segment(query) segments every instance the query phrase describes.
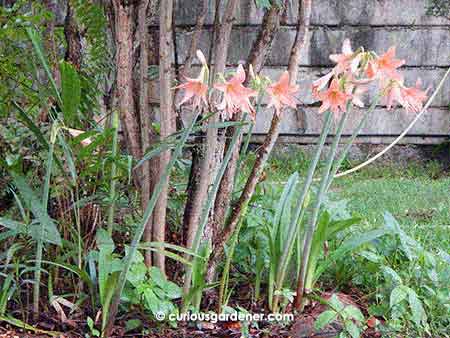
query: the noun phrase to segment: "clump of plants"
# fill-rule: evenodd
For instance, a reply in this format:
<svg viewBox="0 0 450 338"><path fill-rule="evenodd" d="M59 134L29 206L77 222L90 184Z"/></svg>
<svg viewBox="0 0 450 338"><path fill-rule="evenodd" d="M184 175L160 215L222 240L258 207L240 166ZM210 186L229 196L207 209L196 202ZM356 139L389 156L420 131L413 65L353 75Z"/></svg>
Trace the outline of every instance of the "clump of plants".
<svg viewBox="0 0 450 338"><path fill-rule="evenodd" d="M111 337L118 316L136 308L147 318L159 320L158 316L182 312L205 310L205 300L211 299L216 312L229 311L234 292L241 284L233 268L240 267L252 277L252 300L262 308L274 313L293 311L300 313L314 300L319 278L337 262L347 259L357 248L366 248L360 256L373 262L385 275L377 301L389 296L390 307L370 309L369 315L387 318L390 326L399 328L409 315L416 331L429 333L443 328L441 321L434 329L428 322L425 309L446 308L441 296L430 288L417 291L417 283L395 273L387 258L380 258L372 245L389 233L398 235L408 262L415 265L422 258L435 282L437 266L431 255L412 250L412 242L391 218L385 226L351 234L365 219L348 212L344 201L330 201L328 192L351 146L378 104L383 101L389 108L400 105L409 113L423 111L427 95L419 80L413 87L407 85L398 69L405 63L395 57L395 46L382 55L361 47L354 51L348 39L344 40L341 53L329 56L335 65L331 71L314 82L310 91L321 106L316 110L324 123L311 160L304 173L293 172L282 188L264 181L265 171L287 109L297 109L299 50L305 38L300 29L289 60L289 71L282 72L277 81L259 75L262 65L253 60L227 74L219 44L212 73L204 54L198 49L195 54L200 63L198 77L183 76L183 81L173 88L170 79L171 60L162 50L159 71L162 118L157 126L137 128L129 114L135 103L130 95L132 76L126 72L121 54L129 41L118 34L118 81L120 85L119 110L110 109L106 126L91 118L81 118L80 113L85 112L83 101L91 98L83 88L83 75L73 63L61 61L54 70L46 57L40 33L30 26L25 30L48 85L47 96L36 104L46 108L46 122L43 126L27 116L35 112L34 104L27 110L16 104L23 123L39 142L43 155L41 181L34 172L27 171L20 156L6 156L0 163L10 179L15 206L9 215L0 217L0 239L7 249L1 256L0 320L27 327L28 316L17 317L31 308L36 323L43 309L53 308L63 325L74 326L71 315L85 311L86 324L93 336ZM332 297L326 302L330 308L318 318L317 330L335 319L344 323L344 335L355 337L362 332L364 317L358 310ZM189 143L199 138L206 140L193 153L190 170L184 201L176 195L171 178ZM273 111L270 128L248 171L240 171L246 160L256 118L263 108ZM187 124L173 131L167 122L174 103L192 115ZM159 140L145 149L137 147L133 128L151 134ZM170 26L170 6L161 6L161 43L170 43L166 29ZM354 117L361 119L341 152L337 150L349 119ZM166 239L166 219L171 220L179 231L177 242ZM363 96L370 86L378 86L377 94L369 107L365 107ZM119 129L124 128L129 155L121 149ZM176 275L166 271L166 259L177 262ZM141 88L145 87L148 68L142 59ZM123 2L114 1L114 10L124 18ZM158 173L147 187L150 168ZM172 98L180 89L184 95L177 103ZM128 321L128 329L140 327L142 323ZM165 214L170 208L178 210L170 219ZM323 154L327 138L331 142L329 152ZM320 155L325 155L323 167L318 171ZM420 300L431 295L430 305ZM167 208L168 196L174 197L171 202Z"/></svg>

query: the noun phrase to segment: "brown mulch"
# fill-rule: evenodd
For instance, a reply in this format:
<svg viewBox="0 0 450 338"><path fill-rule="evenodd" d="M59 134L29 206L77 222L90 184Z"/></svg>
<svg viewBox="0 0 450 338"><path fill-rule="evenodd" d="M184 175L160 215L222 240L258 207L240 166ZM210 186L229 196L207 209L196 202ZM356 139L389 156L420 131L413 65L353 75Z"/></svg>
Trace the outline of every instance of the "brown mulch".
<svg viewBox="0 0 450 338"><path fill-rule="evenodd" d="M342 325L337 321L331 323L319 332L314 331L314 321L328 306L314 301L306 307L304 312L300 315L289 325L284 325L280 323L260 322L245 328L240 322L196 323L179 323L177 328L159 325L154 322L146 322L144 317L138 313L130 313L128 318L135 318L140 317L146 328L147 335L133 333L124 333L126 318L115 327L112 338L126 337L159 338L240 338L243 330L247 330L249 337L256 338L329 338L338 336L342 329ZM59 323L56 314L46 313L36 325L39 329L58 333L51 336L60 338L84 338L88 331L85 321L78 317L68 325ZM42 338L50 336L37 332L27 332L9 324L0 322L0 338ZM357 306L368 318L366 302L363 295L356 290L349 290L351 294L336 293L343 304ZM366 338L376 338L381 336L376 330L377 320L371 316L367 323L367 328L362 337ZM262 304L254 304L248 308L250 312L260 313L263 306ZM319 296L324 299L330 298L333 292L324 292Z"/></svg>

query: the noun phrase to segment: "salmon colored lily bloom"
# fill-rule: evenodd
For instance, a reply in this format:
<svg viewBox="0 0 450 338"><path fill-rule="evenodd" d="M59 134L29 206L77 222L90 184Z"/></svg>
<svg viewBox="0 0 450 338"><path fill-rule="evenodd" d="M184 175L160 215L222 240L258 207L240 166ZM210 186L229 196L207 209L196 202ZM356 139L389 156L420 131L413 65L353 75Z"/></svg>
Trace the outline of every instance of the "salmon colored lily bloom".
<svg viewBox="0 0 450 338"><path fill-rule="evenodd" d="M369 77L371 76L373 77L378 72L382 77L386 77L392 79L401 80L401 75L395 70L405 64L405 60L395 59L395 46L391 46L387 52L375 60L370 63Z"/></svg>
<svg viewBox="0 0 450 338"><path fill-rule="evenodd" d="M330 59L337 64L334 70L335 74L340 74L350 68L352 72L355 72L360 60L359 56L352 51L351 44L349 39L345 39L343 43L342 50L342 54L331 54Z"/></svg>
<svg viewBox="0 0 450 338"><path fill-rule="evenodd" d="M293 96L299 89L299 85L289 85L289 75L288 71L284 71L280 78L277 82L272 84L267 87L266 92L270 95L270 99L269 107L275 107L276 114L279 116L281 112L281 108L284 106L288 106L292 108L296 108L297 100Z"/></svg>
<svg viewBox="0 0 450 338"><path fill-rule="evenodd" d="M322 113L329 109L334 113L338 114L341 112L346 110L346 104L348 100L352 98L352 96L344 91L341 90L337 79L333 79L331 83L329 88L325 91L318 94L319 99L323 102L319 109L319 113Z"/></svg>
<svg viewBox="0 0 450 338"><path fill-rule="evenodd" d="M207 105L207 95L208 87L205 83L207 77L206 75L208 70L205 58L201 51L197 51L197 55L203 64L201 71L198 77L194 78L184 77L186 81L174 89L184 89L184 95L183 99L179 103L180 106L193 98L193 110L198 109L202 104Z"/></svg>
<svg viewBox="0 0 450 338"><path fill-rule="evenodd" d="M325 75L314 81L312 87L313 96L318 98L319 96L319 91L320 91L325 88L333 76L334 75L333 70Z"/></svg>
<svg viewBox="0 0 450 338"><path fill-rule="evenodd" d="M427 99L427 90L424 91L420 89L421 85L421 81L422 80L418 79L415 87L408 88L406 87L401 88L401 93L406 111L418 112L422 110L423 106L423 102Z"/></svg>
<svg viewBox="0 0 450 338"><path fill-rule="evenodd" d="M246 76L242 65L239 65L237 69L236 73L230 80L223 83L215 84L213 87L223 92L223 99L221 103L216 107L219 109L225 111L229 119L238 111L249 112L254 118L255 112L253 107L250 102L250 97L253 97L257 95L257 92L251 89L247 88L243 86Z"/></svg>
<svg viewBox="0 0 450 338"><path fill-rule="evenodd" d="M397 103L402 105L403 106L404 106L404 102L400 88L401 84L401 83L394 81L388 86L386 94L384 98L385 104L388 110L391 110L394 105L395 107Z"/></svg>
<svg viewBox="0 0 450 338"><path fill-rule="evenodd" d="M389 87L386 97L386 105L388 109L392 109L393 106L395 106L395 102L399 104L405 108L407 112L419 112L423 107L423 103L427 98L427 90L420 90L421 84L420 78L418 79L415 87L405 87L402 82L392 82Z"/></svg>

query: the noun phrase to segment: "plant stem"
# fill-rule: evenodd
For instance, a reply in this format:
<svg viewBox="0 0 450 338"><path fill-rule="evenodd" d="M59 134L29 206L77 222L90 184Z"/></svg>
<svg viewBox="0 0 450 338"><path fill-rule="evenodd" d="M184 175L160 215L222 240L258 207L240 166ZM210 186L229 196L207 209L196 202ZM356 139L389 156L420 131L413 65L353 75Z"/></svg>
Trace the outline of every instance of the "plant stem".
<svg viewBox="0 0 450 338"><path fill-rule="evenodd" d="M198 254L198 251L205 226L208 221L209 212L212 206L216 196L220 183L233 152L233 149L239 138L243 128L240 124L235 130L235 131L228 150L225 156L221 166L215 178L214 183L211 189L208 194L207 202L204 206L199 225L195 234L191 249L194 253ZM188 305L186 301L186 298L190 291L192 278L192 268L187 266L186 270L186 274L184 284L184 295L185 297L183 307L183 312L187 309ZM247 114L245 114L242 121L245 121Z"/></svg>
<svg viewBox="0 0 450 338"><path fill-rule="evenodd" d="M334 164L331 172L328 178L327 189L328 190L335 176L346 156L356 138L365 124L367 120L370 115L374 110L381 99L381 95L378 95L374 100L371 105L361 119L358 125L355 129L351 137L347 142L345 147Z"/></svg>
<svg viewBox="0 0 450 338"><path fill-rule="evenodd" d="M237 242L238 241L239 233L243 223L243 219L247 209L247 204L243 210L241 218L235 230L227 255L224 268L223 270L222 277L219 290L219 296L217 313L221 313L223 303L223 299L226 285L228 285L230 266L231 266L231 262Z"/></svg>
<svg viewBox="0 0 450 338"><path fill-rule="evenodd" d="M114 218L115 209L116 193L116 176L117 174L116 159L118 151L118 143L119 121L118 111L114 110L112 120L112 126L114 130L112 145L111 155L112 159L111 166L111 175L110 182L109 197L110 203L108 211L108 222L107 227L108 233L111 237L113 232Z"/></svg>
<svg viewBox="0 0 450 338"><path fill-rule="evenodd" d="M315 204L313 210L309 227L306 228L305 239L302 254L302 262L300 272L300 276L298 276L297 287L297 294L295 300L295 308L298 309L302 306L304 289L312 241L320 211L323 199L327 191L328 183L328 178L333 164L333 160L336 154L339 143L345 124L348 115L351 107L351 102L349 102L346 109L341 118L328 156L324 172L321 181Z"/></svg>
<svg viewBox="0 0 450 338"><path fill-rule="evenodd" d="M145 226L152 214L160 194L163 189L170 172L176 161L182 153L182 150L196 122L198 116L198 112L192 120L190 125L183 133L175 149L173 154L161 175L145 211L142 219L136 230L131 243L129 252L125 257L122 271L120 273L114 297L112 299L107 322L104 332L102 332L102 337L110 337L110 336L118 309L122 292L126 282L128 273L133 259L138 248L138 246L144 232Z"/></svg>
<svg viewBox="0 0 450 338"><path fill-rule="evenodd" d="M40 228L41 233L37 241L36 250L36 257L34 277L33 296L33 316L36 321L39 315L40 281L41 283L41 268L43 252L43 231L44 225L41 223ZM44 210L47 210L48 205L50 185L52 170L53 163L54 145L56 137L57 129L57 124L55 121L52 125L48 153L46 172L43 190L42 202Z"/></svg>
<svg viewBox="0 0 450 338"><path fill-rule="evenodd" d="M284 281L285 275L289 261L290 255L292 251L293 244L298 236L297 235L299 231L300 224L305 208L305 201L312 183L314 173L320 158L320 155L324 146L328 134L332 124L332 116L331 112L327 112L325 119L324 126L317 145L314 157L309 167L308 172L301 191L296 208L296 213L291 222L288 238L288 242L281 257L277 273L277 279L276 284L278 289L281 289ZM272 309L275 313L278 309L279 296L275 295L272 303L273 307Z"/></svg>

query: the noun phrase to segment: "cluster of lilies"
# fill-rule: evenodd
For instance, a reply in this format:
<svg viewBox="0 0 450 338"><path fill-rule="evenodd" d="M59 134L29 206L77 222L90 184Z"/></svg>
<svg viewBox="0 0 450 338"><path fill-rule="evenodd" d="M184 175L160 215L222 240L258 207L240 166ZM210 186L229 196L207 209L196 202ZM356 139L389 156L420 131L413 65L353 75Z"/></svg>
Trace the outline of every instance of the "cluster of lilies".
<svg viewBox="0 0 450 338"><path fill-rule="evenodd" d="M262 84L267 82L255 75L250 65L249 70L255 89L248 88L244 86L246 79L246 74L242 65L239 65L234 75L228 81L221 75L221 82L214 84L213 88L223 93L223 97L222 102L217 105L217 109L223 111L226 117L230 118L239 111L246 112L254 119L256 114L255 110L250 100L253 97L257 97L260 92L264 90L269 95L270 99L269 107L274 107L277 114L281 114L281 109L285 106L295 108L297 103L297 99L293 96L299 89L298 85L291 85L288 71L283 72L279 79L276 83L269 84L265 86ZM197 56L203 65L198 78L191 78L185 77L186 81L174 89L184 89L184 96L179 104L182 105L193 98L193 108L194 110L208 105L208 84L209 72L206 60L202 52L198 49Z"/></svg>
<svg viewBox="0 0 450 338"><path fill-rule="evenodd" d="M360 107L364 106L360 95L367 91L369 85L374 82L378 83L384 102L388 109L400 105L410 112L418 112L423 108L423 103L427 98L427 90L420 90L421 82L419 78L415 87L406 87L402 75L398 73L398 68L405 64L405 60L395 59L395 46L391 47L386 53L380 56L370 50L366 52L362 47L353 52L349 40L345 38L341 54L333 54L329 57L336 65L330 72L313 82L312 89L313 97L321 102L319 114L329 110L337 115L345 111L349 103ZM223 93L222 102L215 107L224 113L226 117L230 118L238 111L248 112L255 119L255 110L250 99L259 95L265 91L270 99L269 107L274 107L276 114L280 114L283 107L296 107L297 101L294 95L298 90L298 86L290 84L289 74L286 70L275 83L270 83L270 80L263 81L255 75L250 67L249 71L254 88L248 88L244 86L246 76L243 66L239 65L234 75L228 80L221 76L220 82L214 84L213 88ZM208 87L209 72L206 60L202 52L197 50L197 56L202 64L200 75L196 78L184 78L187 81L174 88L184 90L184 96L180 103L180 105L192 99L194 110L208 105Z"/></svg>
<svg viewBox="0 0 450 338"><path fill-rule="evenodd" d="M409 112L418 112L423 108L423 103L427 98L427 90L424 91L420 89L421 83L420 78L417 82L415 87L405 87L402 75L398 73L397 69L403 65L406 61L395 58L395 46L390 47L385 54L378 56L373 52L366 52L361 48L357 51L353 53L350 42L348 39L344 40L341 54L331 54L330 59L337 64L330 72L313 83L313 97L323 102L318 112L323 112L329 109L334 113L338 114L346 109L347 102L351 100L352 104L360 107L364 107L361 97L370 83L377 81L388 110L399 104Z"/></svg>

